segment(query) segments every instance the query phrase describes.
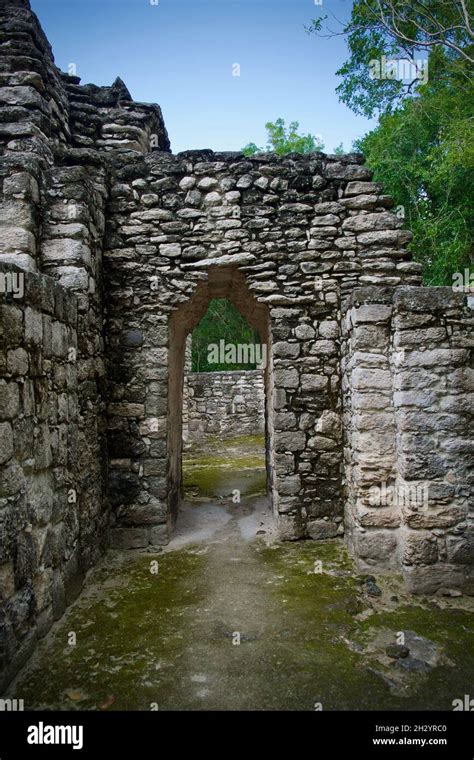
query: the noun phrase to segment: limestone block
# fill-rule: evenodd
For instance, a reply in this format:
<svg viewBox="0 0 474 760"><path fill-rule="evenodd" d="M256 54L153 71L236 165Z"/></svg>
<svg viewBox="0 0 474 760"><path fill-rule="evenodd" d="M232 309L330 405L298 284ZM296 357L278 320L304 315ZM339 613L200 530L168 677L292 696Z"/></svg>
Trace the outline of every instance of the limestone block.
<svg viewBox="0 0 474 760"><path fill-rule="evenodd" d="M206 176L199 180L197 187L201 190L208 191L217 186L218 182L215 177Z"/></svg>
<svg viewBox="0 0 474 760"><path fill-rule="evenodd" d="M26 307L24 316L25 322L25 343L37 346L43 343L43 323L37 312L29 307Z"/></svg>
<svg viewBox="0 0 474 760"><path fill-rule="evenodd" d="M281 496L295 495L299 493L301 489L301 479L300 475L286 475L283 477L278 479L277 487L278 491Z"/></svg>
<svg viewBox="0 0 474 760"><path fill-rule="evenodd" d="M0 103L4 104L37 108L46 110L46 103L36 89L30 86L13 86L11 87L0 87Z"/></svg>
<svg viewBox="0 0 474 760"><path fill-rule="evenodd" d="M369 232L383 230L392 230L402 226L402 221L397 216L389 212L378 212L376 213L369 213L361 215L351 216L344 221L342 225L342 229L357 233Z"/></svg>
<svg viewBox="0 0 474 760"><path fill-rule="evenodd" d="M29 362L28 355L24 348L19 347L8 351L7 354L7 371L14 376L22 376L28 374Z"/></svg>
<svg viewBox="0 0 474 760"><path fill-rule="evenodd" d="M310 538L314 540L322 540L335 537L338 533L338 525L335 521L320 519L307 521L307 533Z"/></svg>
<svg viewBox="0 0 474 760"><path fill-rule="evenodd" d="M181 245L177 243L171 243L169 244L161 244L159 247L160 255L167 257L173 258L181 255Z"/></svg>
<svg viewBox="0 0 474 760"><path fill-rule="evenodd" d="M66 288L69 288L73 290L88 290L89 284L89 277L86 270L82 267L68 266L58 266L55 270L59 278L59 282Z"/></svg>
<svg viewBox="0 0 474 760"><path fill-rule="evenodd" d="M275 385L284 388L294 388L298 387L299 381L299 376L297 370L293 368L289 369L276 369L274 372L274 377Z"/></svg>
<svg viewBox="0 0 474 760"><path fill-rule="evenodd" d="M196 182L196 178L191 176L186 176L182 178L183 179L179 182L179 186L183 191L187 191L191 189L195 186Z"/></svg>
<svg viewBox="0 0 474 760"><path fill-rule="evenodd" d="M283 513L279 515L278 522L278 534L280 539L285 541L298 540L304 536L304 526L301 521L295 515Z"/></svg>
<svg viewBox="0 0 474 760"><path fill-rule="evenodd" d="M464 349L459 349L439 348L437 349L405 352L405 364L409 367L428 367L451 366L466 364L468 359L468 351Z"/></svg>
<svg viewBox="0 0 474 760"><path fill-rule="evenodd" d="M412 565L403 567L403 574L406 585L409 592L415 594L431 594L436 592L441 589L457 590L463 587L464 577L463 569L458 566L445 563L438 563L433 565L425 566Z"/></svg>
<svg viewBox="0 0 474 760"><path fill-rule="evenodd" d="M11 457L13 453L13 433L11 425L7 422L2 422L4 423L0 423L0 464L3 464L8 461Z"/></svg>
<svg viewBox="0 0 474 760"><path fill-rule="evenodd" d="M308 439L308 447L317 451L326 451L334 449L336 445L336 441L332 438L326 436L320 435L316 435Z"/></svg>
<svg viewBox="0 0 474 760"><path fill-rule="evenodd" d="M368 350L381 349L385 348L388 342L388 332L380 325L366 324L368 325L361 325L354 329L352 337L352 345L355 350Z"/></svg>
<svg viewBox="0 0 474 760"><path fill-rule="evenodd" d="M301 390L304 392L315 392L322 391L327 389L327 382L328 382L326 377L314 374L304 374L304 372L301 376Z"/></svg>
<svg viewBox="0 0 474 760"><path fill-rule="evenodd" d="M36 250L36 240L34 235L31 231L18 226L2 226L0 236L0 246L1 262L9 263L13 263L26 269L35 270L34 261L34 257Z"/></svg>
<svg viewBox="0 0 474 760"><path fill-rule="evenodd" d="M436 539L432 534L425 531L410 531L404 535L403 546L403 561L405 565L430 565L435 564L438 560L438 547Z"/></svg>
<svg viewBox="0 0 474 760"><path fill-rule="evenodd" d="M352 310L350 313L351 320L354 325L358 325L362 323L385 322L390 319L392 312L392 307L388 305L380 303L381 304L364 304Z"/></svg>
<svg viewBox="0 0 474 760"><path fill-rule="evenodd" d="M397 563L396 553L398 544L397 533L392 530L370 530L364 533L357 533L356 538L356 546L358 556L366 566L383 568L396 567Z"/></svg>
<svg viewBox="0 0 474 760"><path fill-rule="evenodd" d="M311 325L305 324L300 324L295 329L295 335L298 340L303 341L307 341L312 339L315 335L315 331ZM326 337L334 337L332 336L323 336Z"/></svg>
<svg viewBox="0 0 474 760"><path fill-rule="evenodd" d="M275 357L292 358L297 358L300 352L300 348L298 343L293 343L283 341L274 343L273 348L273 354Z"/></svg>
<svg viewBox="0 0 474 760"><path fill-rule="evenodd" d="M344 192L344 197L357 195L362 194L367 194L378 193L382 191L382 187L379 183L369 182L352 181L348 182Z"/></svg>
<svg viewBox="0 0 474 760"><path fill-rule="evenodd" d="M42 243L42 254L45 262L49 263L56 262L63 262L68 265L82 265L90 266L91 262L91 252L89 247L84 244L81 240L66 238L56 238Z"/></svg>
<svg viewBox="0 0 474 760"><path fill-rule="evenodd" d="M280 412L275 414L274 423L275 429L284 431L296 428L297 421L296 416L293 412Z"/></svg>
<svg viewBox="0 0 474 760"><path fill-rule="evenodd" d="M19 385L14 381L8 382L0 378L0 417L4 419L12 419L18 416L20 409L20 402Z"/></svg>
<svg viewBox="0 0 474 760"><path fill-rule="evenodd" d="M288 452L301 451L305 448L306 442L306 437L304 433L300 431L290 432L285 432L275 431L275 451L281 453Z"/></svg>
<svg viewBox="0 0 474 760"><path fill-rule="evenodd" d="M407 230L401 230L388 229L384 230L381 230L357 233L357 243L362 246L381 245L397 245L401 246L411 241L412 233Z"/></svg>
<svg viewBox="0 0 474 760"><path fill-rule="evenodd" d="M371 172L366 167L354 164L346 164L338 162L328 163L325 168L325 173L327 177L331 179L354 180L369 180L371 177Z"/></svg>
<svg viewBox="0 0 474 760"><path fill-rule="evenodd" d="M3 347L16 347L21 343L23 335L23 311L18 307L4 303L0 304L0 312L2 324L7 326L7 330L4 331L3 340Z"/></svg>
<svg viewBox="0 0 474 760"><path fill-rule="evenodd" d="M391 389L392 383L391 375L389 370L370 368L362 368L360 367L353 370L351 379L352 385L356 390L387 390Z"/></svg>
<svg viewBox="0 0 474 760"><path fill-rule="evenodd" d="M447 536L446 541L448 562L453 564L470 565L474 565L474 536L470 533L469 535L459 536Z"/></svg>

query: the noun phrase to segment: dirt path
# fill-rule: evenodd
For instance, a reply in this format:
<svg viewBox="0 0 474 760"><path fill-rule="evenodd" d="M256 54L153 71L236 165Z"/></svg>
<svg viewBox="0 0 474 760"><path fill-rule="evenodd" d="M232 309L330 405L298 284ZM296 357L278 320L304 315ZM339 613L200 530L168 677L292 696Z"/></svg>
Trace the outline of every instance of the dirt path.
<svg viewBox="0 0 474 760"><path fill-rule="evenodd" d="M368 596L340 541L281 544L273 540L271 512L262 499L239 505L187 504L181 514L179 528L170 546L162 554L109 555L91 577L84 592L44 641L13 687L11 694L24 699L26 708L175 710L316 709L452 709L452 700L470 692L474 673L472 601L466 600L422 600L405 597L396 577L381 581L382 595L376 598ZM401 630L406 632L411 654L402 661L387 656L386 650Z"/></svg>
<svg viewBox="0 0 474 760"><path fill-rule="evenodd" d="M189 685L181 697L190 709L202 708L213 709L251 709L252 702L259 701L255 692L261 688L255 685L257 675L255 671L256 661L265 662L265 641L271 626L276 624L275 606L268 590L274 578L271 569L260 562L259 555L255 550L255 536L261 534L260 545L271 539L273 529L272 516L264 498L250 505L221 508L222 525L202 544L201 551L205 560L200 580L203 597L201 603L193 611L193 618L187 621L193 632L192 640L186 650L183 666ZM195 519L200 523L208 513L205 507L187 507ZM256 649L262 650L256 658ZM193 532L187 534L189 540Z"/></svg>

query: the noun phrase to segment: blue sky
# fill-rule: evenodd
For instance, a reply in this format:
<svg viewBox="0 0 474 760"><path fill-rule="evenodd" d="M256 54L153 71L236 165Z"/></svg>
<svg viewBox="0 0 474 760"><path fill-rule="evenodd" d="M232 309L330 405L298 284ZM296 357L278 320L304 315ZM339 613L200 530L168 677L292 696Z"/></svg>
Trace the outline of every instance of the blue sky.
<svg viewBox="0 0 474 760"><path fill-rule="evenodd" d="M376 123L355 115L338 100L335 89L340 79L334 73L348 56L343 37L326 40L305 33L304 26L321 13L330 11L343 20L350 12L351 0L323 0L324 6L316 5L314 0L157 0L100 0L30 0L52 45L57 65L65 71L72 62L83 82L109 86L118 75L124 80L135 100L160 103L174 152L190 149L238 150L251 141L263 146L266 141L265 122L279 118L300 121L300 130L322 136L327 153L340 143L348 150L354 139L366 133ZM233 76L234 64L240 64L240 76Z"/></svg>

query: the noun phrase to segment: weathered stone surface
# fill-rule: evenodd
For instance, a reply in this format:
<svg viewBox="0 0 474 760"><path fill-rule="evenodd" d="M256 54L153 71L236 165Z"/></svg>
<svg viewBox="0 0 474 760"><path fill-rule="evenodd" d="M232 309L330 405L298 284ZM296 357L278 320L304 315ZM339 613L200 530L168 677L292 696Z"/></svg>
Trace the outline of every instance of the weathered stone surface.
<svg viewBox="0 0 474 760"><path fill-rule="evenodd" d="M338 524L329 520L310 520L307 525L307 530L308 534L312 539L317 540L332 538L336 536L338 532Z"/></svg>
<svg viewBox="0 0 474 760"><path fill-rule="evenodd" d="M109 87L81 86L80 79L61 74L54 64L48 42L24 0L2 6L1 169L0 301L3 337L0 359L1 568L7 602L6 645L15 670L25 639L45 630L79 591L85 571L97 561L110 533L112 545L121 548L157 546L166 542L179 508L183 359L185 338L202 317L211 298L231 299L268 348L266 415L256 413L254 385L231 383L222 396L194 393L187 433L198 433L199 424L234 419L244 433L267 424L268 464L281 537L290 540L340 535L344 511L347 540L361 563L376 570L403 569L411 591L471 587L472 527L468 519L472 418L472 314L465 295L446 288L420 288L420 272L406 247L412 234L386 209L392 205L358 155L246 156L202 150L173 155L159 105L135 103L121 79ZM428 503L382 502L390 485L404 493L409 486L428 489ZM367 503L371 487L384 497L378 508ZM12 289L13 276L22 275L22 295Z"/></svg>
<svg viewBox="0 0 474 760"><path fill-rule="evenodd" d="M275 432L275 452L289 452L300 451L305 448L306 440L304 433L300 432Z"/></svg>
<svg viewBox="0 0 474 760"><path fill-rule="evenodd" d="M403 573L406 584L409 591L414 594L431 594L443 589L452 590L459 590L463 585L464 579L463 570L458 566L441 563L428 566L410 566L405 568Z"/></svg>
<svg viewBox="0 0 474 760"><path fill-rule="evenodd" d="M364 565L371 567L377 566L396 567L396 559L395 554L397 546L397 534L393 531L372 530L357 536L357 546L358 556Z"/></svg>
<svg viewBox="0 0 474 760"><path fill-rule="evenodd" d="M415 564L420 565L428 565L435 564L438 560L438 548L436 539L432 534L420 532L412 532L407 535L404 544L404 551L403 560L405 564L410 565Z"/></svg>
<svg viewBox="0 0 474 760"><path fill-rule="evenodd" d="M0 423L0 464L3 464L8 461L11 457L13 453L13 433L11 425L6 422L4 423Z"/></svg>
<svg viewBox="0 0 474 760"><path fill-rule="evenodd" d="M264 412L264 380L262 371L256 370L226 372L196 373L189 372L189 366L185 373L183 411L183 437L186 442L205 441L207 436L214 435L226 437L263 434L265 429Z"/></svg>

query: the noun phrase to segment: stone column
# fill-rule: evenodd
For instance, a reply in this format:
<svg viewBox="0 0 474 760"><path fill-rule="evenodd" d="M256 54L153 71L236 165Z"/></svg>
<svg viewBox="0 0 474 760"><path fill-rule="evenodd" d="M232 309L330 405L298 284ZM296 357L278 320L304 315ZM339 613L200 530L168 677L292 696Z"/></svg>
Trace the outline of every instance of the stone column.
<svg viewBox="0 0 474 760"><path fill-rule="evenodd" d="M445 287L421 289L405 287L396 289L394 300L394 320L392 360L397 431L398 490L401 496L402 529L401 534L401 565L408 588L415 593L431 593L440 590L474 589L474 540L472 438L474 371L469 366L469 356L472 351L474 320L472 311L467 308L466 295Z"/></svg>
<svg viewBox="0 0 474 760"><path fill-rule="evenodd" d="M349 545L356 556L362 569L381 570L398 567L398 531L401 521L400 509L386 496L394 486L396 477L396 431L392 398L392 377L390 363L390 323L392 312L392 293L390 288L368 287L355 290L345 315L344 401L345 413L345 464L347 485L346 530Z"/></svg>

